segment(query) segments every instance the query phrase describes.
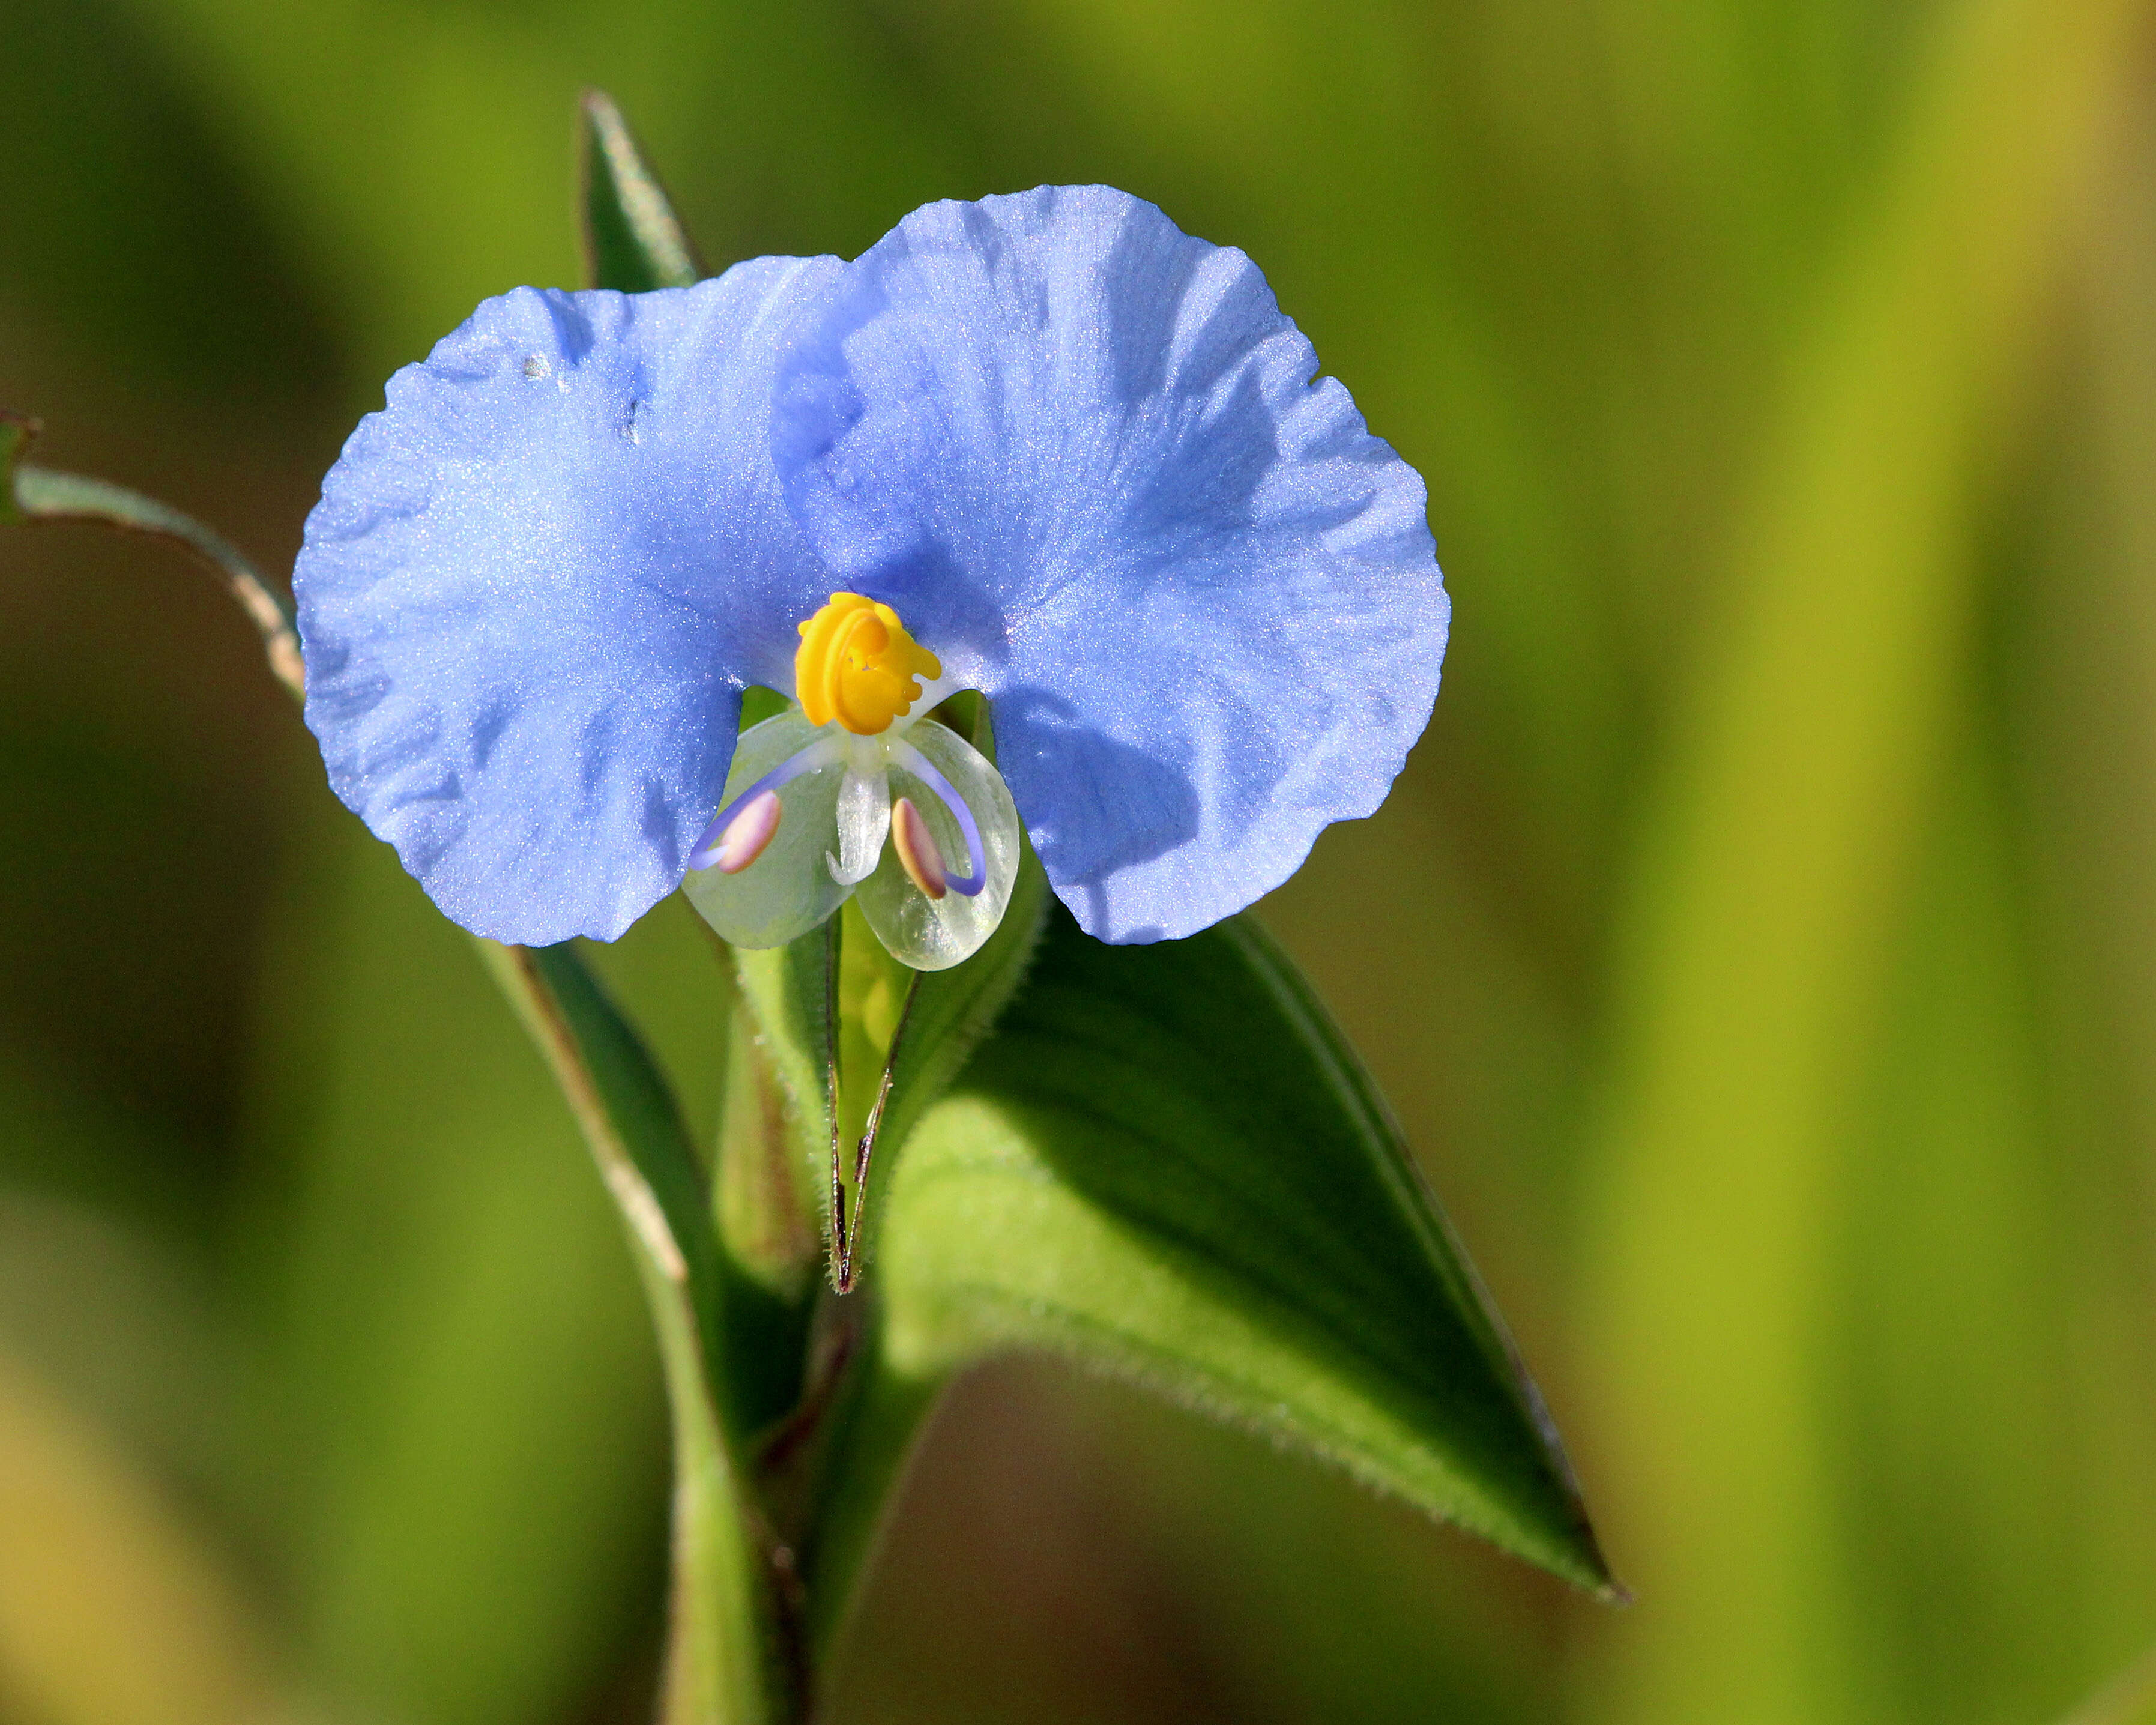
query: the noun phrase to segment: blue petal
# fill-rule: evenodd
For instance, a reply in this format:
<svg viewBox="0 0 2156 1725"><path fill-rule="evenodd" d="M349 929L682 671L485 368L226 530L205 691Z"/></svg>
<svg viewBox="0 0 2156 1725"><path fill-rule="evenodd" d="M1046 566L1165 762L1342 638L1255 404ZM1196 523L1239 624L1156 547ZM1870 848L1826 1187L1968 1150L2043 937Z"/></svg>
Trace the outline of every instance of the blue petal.
<svg viewBox="0 0 2156 1725"><path fill-rule="evenodd" d="M1119 942L1183 937L1232 913L1287 878L1326 824L1373 812L1426 721L1435 694L1449 618L1418 475L1365 425L1337 381L1313 382L1317 357L1246 255L1186 236L1152 204L1094 186L924 207L854 264L780 372L773 452L789 505L841 584L892 604L949 673L991 696L1000 764L1055 889L1092 934Z"/></svg>
<svg viewBox="0 0 2156 1725"><path fill-rule="evenodd" d="M691 288L642 295L521 290L485 303L429 357L390 380L386 409L362 421L324 484L294 575L307 670L306 721L321 742L332 785L456 922L481 935L536 946L579 934L611 940L681 880L688 853L716 805L732 752L741 690L752 681L790 687L793 623L820 603L830 585L782 503L768 457L771 379L789 336L836 277L835 259L762 259Z"/></svg>

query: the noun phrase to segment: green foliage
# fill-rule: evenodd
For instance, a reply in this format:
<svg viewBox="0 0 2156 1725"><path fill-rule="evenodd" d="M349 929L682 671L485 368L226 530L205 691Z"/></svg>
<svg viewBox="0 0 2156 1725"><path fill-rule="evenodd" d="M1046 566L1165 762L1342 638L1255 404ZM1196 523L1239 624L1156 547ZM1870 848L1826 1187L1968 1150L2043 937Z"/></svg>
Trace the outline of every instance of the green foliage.
<svg viewBox="0 0 2156 1725"><path fill-rule="evenodd" d="M705 273L661 187L611 98L597 90L587 90L583 98L583 229L587 249L587 279L594 285L632 292L690 285Z"/></svg>
<svg viewBox="0 0 2156 1725"><path fill-rule="evenodd" d="M871 1140L886 1142L894 1153L907 1143L921 1114L941 1096L1025 981L1052 898L1048 882L1029 844L1004 919L989 940L972 958L948 970L914 974L891 1043L870 1127ZM864 1259L882 1219L871 1210L862 1220Z"/></svg>
<svg viewBox="0 0 2156 1725"><path fill-rule="evenodd" d="M1874 1714L1851 1698L1846 1587L1811 1548L1833 1512L1818 1430L1825 1401L1808 1383L1834 1280L1836 1172L1851 1152L1841 1114L1863 1091L1891 999L1893 928L1922 928L1928 840L1951 809L1954 738L1970 679L1979 574L1963 502L2033 357L2041 305L2127 97L2117 67L2140 27L2128 0L2095 0L2065 15L2038 0L1944 11L1917 38L1913 93L1890 168L1835 263L1729 554L1727 610L1706 636L1711 655L1671 713L1666 781L1649 803L1655 845L1624 911L1628 967L1611 1015L1621 1043L1593 1218L1592 1322L1613 1471L1665 1513L1634 1533L1637 1584L1664 1604L1630 1645L1613 1720L1665 1725L1698 1692L1747 1693L1758 1725L1814 1725ZM2010 1064L1993 1056L1984 1086L1949 1080L1971 1112L1955 1137L1966 1169L2020 1106ZM1943 1040L1878 1082L1908 1094L1957 1049ZM1939 995L1980 1018L1984 989L1946 984ZM1719 1367L1687 1390L1677 1367L1697 1360ZM1923 1137L1910 1129L1895 1153L1913 1158ZM2033 1419L2045 1399L2012 1395ZM1950 1693L1958 1670L1927 1686Z"/></svg>
<svg viewBox="0 0 2156 1725"><path fill-rule="evenodd" d="M936 1373L1010 1347L1050 1348L1318 1456L1595 1591L1610 1584L1540 1403L1401 1144L1382 1099L1299 973L1252 923L1240 918L1183 942L1117 949L1091 940L1058 908L1030 983L951 1096L923 1118L893 1179L882 1264L889 1349L900 1369Z"/></svg>

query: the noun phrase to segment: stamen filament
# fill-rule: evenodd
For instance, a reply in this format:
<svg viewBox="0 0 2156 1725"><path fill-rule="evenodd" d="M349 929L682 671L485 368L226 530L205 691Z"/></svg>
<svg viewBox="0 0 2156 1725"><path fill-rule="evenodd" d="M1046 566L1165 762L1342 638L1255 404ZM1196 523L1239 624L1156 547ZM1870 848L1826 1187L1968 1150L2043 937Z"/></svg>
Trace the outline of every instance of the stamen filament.
<svg viewBox="0 0 2156 1725"><path fill-rule="evenodd" d="M986 853L975 819L965 800L921 751L901 738L893 738L886 744L893 762L927 784L943 803L958 824L968 849L972 873L967 876L947 875L947 889L968 897L977 896L988 883Z"/></svg>

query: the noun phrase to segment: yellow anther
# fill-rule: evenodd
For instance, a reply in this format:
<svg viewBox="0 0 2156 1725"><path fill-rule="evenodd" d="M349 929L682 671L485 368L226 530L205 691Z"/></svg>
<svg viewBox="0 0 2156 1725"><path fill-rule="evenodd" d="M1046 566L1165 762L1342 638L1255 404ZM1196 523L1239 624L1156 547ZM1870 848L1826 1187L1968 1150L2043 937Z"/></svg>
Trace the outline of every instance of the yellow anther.
<svg viewBox="0 0 2156 1725"><path fill-rule="evenodd" d="M818 726L835 721L849 732L865 736L880 733L921 696L920 677L936 679L942 674L939 660L913 641L894 609L856 593L839 593L810 619L798 626L802 640L796 656L796 692L807 719Z"/></svg>

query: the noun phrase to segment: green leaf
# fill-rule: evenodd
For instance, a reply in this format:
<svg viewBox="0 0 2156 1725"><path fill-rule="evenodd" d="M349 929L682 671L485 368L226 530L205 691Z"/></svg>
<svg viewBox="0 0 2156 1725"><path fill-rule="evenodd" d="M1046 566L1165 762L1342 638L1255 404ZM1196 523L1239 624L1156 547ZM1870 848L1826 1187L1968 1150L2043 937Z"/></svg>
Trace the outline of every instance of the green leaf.
<svg viewBox="0 0 2156 1725"><path fill-rule="evenodd" d="M1022 854L1017 878L1002 922L979 951L958 965L941 972L911 973L898 1021L892 1031L858 1137L852 1170L855 1221L850 1234L834 1229L834 1281L839 1291L848 1291L869 1255L877 1216L865 1202L874 1153L887 1142L886 1163L901 1150L919 1116L940 1096L994 1024L1023 980L1038 946L1051 891L1029 842L1021 834ZM938 716L993 762L997 755L988 703L978 693L965 691L946 704ZM830 1214L839 1214L840 1188L834 1182ZM854 1111L849 1106L843 1116L851 1127Z"/></svg>
<svg viewBox="0 0 2156 1725"><path fill-rule="evenodd" d="M921 1119L892 1178L877 1283L886 1303L885 1351L892 1370L932 1380L992 1352L1046 1348L1290 1445L1600 1594L1614 1593L1549 1422L1480 1286L1406 1153L1380 1096L1305 981L1250 920L1239 918L1184 942L1118 948L1094 942L1055 910L1031 980L951 1093Z"/></svg>
<svg viewBox="0 0 2156 1725"><path fill-rule="evenodd" d="M631 292L690 285L705 274L691 243L617 106L603 92L589 89L583 95L583 209L588 279L593 285Z"/></svg>
<svg viewBox="0 0 2156 1725"><path fill-rule="evenodd" d="M850 1241L838 1276L841 1291L850 1286L879 1222L875 1213L863 1202L872 1156L885 1145L886 1163L903 1147L920 1117L943 1092L1016 993L1035 953L1051 895L1045 873L1027 843L1009 904L994 934L970 959L946 971L915 973L856 1158L856 1240Z"/></svg>

